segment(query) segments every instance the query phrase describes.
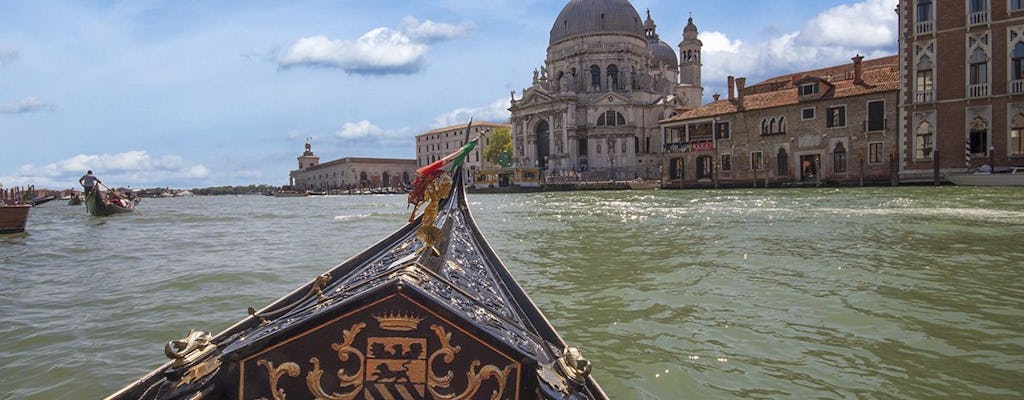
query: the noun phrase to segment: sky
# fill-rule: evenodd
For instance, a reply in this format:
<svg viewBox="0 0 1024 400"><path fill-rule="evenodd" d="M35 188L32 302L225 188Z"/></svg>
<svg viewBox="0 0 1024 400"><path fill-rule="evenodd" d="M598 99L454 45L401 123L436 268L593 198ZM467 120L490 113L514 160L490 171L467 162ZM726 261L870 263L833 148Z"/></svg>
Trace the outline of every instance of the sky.
<svg viewBox="0 0 1024 400"><path fill-rule="evenodd" d="M436 128L478 120L506 122L511 91L519 98L531 83L533 70L544 63L550 30L566 0L298 1L81 1L15 0L0 2L0 185L59 189L77 187L77 179L90 168L109 186L191 188L227 185L286 184L307 139L323 162L344 157L415 158L414 135ZM687 18L692 15L702 40L704 101L725 90L727 75L748 77L748 85L778 75L847 63L857 53L870 59L897 53L897 0L631 0L641 17L649 8L661 39L677 49Z"/></svg>

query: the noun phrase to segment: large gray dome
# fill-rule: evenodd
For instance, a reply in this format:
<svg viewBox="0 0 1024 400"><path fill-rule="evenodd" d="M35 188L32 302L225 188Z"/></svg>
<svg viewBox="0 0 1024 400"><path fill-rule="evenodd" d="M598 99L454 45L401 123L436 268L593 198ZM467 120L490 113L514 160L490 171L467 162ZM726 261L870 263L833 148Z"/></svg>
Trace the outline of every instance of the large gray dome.
<svg viewBox="0 0 1024 400"><path fill-rule="evenodd" d="M672 69L678 67L678 59L674 50L670 45L663 41L658 40L657 43L649 43L650 48L651 47L654 59L657 62L665 65Z"/></svg>
<svg viewBox="0 0 1024 400"><path fill-rule="evenodd" d="M562 10L554 23L550 33L550 44L555 44L564 40L591 34L622 34L644 39L644 26L639 15L633 6L626 0L571 0Z"/></svg>

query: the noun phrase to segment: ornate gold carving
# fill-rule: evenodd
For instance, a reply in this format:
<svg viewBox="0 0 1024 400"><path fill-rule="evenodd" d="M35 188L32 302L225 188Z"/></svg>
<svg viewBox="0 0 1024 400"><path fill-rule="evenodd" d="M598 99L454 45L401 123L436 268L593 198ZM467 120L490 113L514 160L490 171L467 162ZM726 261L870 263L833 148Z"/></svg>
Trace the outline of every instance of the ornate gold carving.
<svg viewBox="0 0 1024 400"><path fill-rule="evenodd" d="M212 335L206 332L190 329L185 338L169 341L165 346L165 355L175 361L171 364L176 367L184 365L197 359L202 355L212 349Z"/></svg>
<svg viewBox="0 0 1024 400"><path fill-rule="evenodd" d="M443 175L430 184L425 193L425 200L429 202L422 216L421 225L416 234L417 238L423 242L425 246L417 251L417 254L429 249L436 255L440 255L440 251L435 247L443 237L443 232L435 226L436 221L439 211L439 207L440 201L446 198L451 189L453 183L451 179L448 175Z"/></svg>
<svg viewBox="0 0 1024 400"><path fill-rule="evenodd" d="M301 371L299 365L293 362L285 362L278 367L274 367L273 362L261 359L257 361L257 365L266 367L268 371L268 381L270 385L271 392L274 400L286 400L286 395L283 389L278 389L277 386L279 380L282 375L286 374L291 377L298 377Z"/></svg>
<svg viewBox="0 0 1024 400"><path fill-rule="evenodd" d="M395 313L387 313L389 314L377 315L372 315L378 322L381 329L396 331L412 331L417 329L418 325L424 318L411 314Z"/></svg>
<svg viewBox="0 0 1024 400"><path fill-rule="evenodd" d="M191 367L183 374L179 382L176 386L180 386L194 382L208 375L219 368L221 364L220 357L213 357Z"/></svg>
<svg viewBox="0 0 1024 400"><path fill-rule="evenodd" d="M338 359L343 362L348 361L351 355L358 360L358 371L348 376L344 368L340 368L337 373L340 388L352 387L351 391L343 394L334 392L328 395L320 383L323 372L320 368L319 360L314 356L309 360L313 365L313 370L307 375L306 380L307 387L317 400L350 400L356 397L361 391L364 380L364 354L351 345L362 329L366 327L366 323L360 322L353 325L351 330L343 330L343 340L341 344L331 343L331 348L338 352Z"/></svg>
<svg viewBox="0 0 1024 400"><path fill-rule="evenodd" d="M446 333L443 327L436 325L431 325L431 330L435 332L443 347L434 352L428 360L428 390L435 399L454 400L464 400L473 397L480 388L484 380L494 378L498 384L498 390L491 392L490 400L497 400L502 397L510 374L516 367L513 363L501 368L490 364L480 367L482 363L479 359L471 362L469 369L466 373L467 379L467 388L460 394L447 394L439 393L435 388L449 388L455 374L450 370L443 376L434 375L434 362L438 356L443 356L444 363L451 363L454 359L456 354L461 350L461 346L451 346L451 333Z"/></svg>

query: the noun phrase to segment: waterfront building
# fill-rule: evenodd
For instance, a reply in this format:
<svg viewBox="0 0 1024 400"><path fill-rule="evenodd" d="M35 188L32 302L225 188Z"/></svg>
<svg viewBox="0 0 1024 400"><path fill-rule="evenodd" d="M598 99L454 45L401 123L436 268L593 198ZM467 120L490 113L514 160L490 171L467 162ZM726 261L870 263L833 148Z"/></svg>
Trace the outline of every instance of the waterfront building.
<svg viewBox="0 0 1024 400"><path fill-rule="evenodd" d="M532 86L523 90L521 98L516 99L513 91L510 105L514 161L517 168L538 168L547 182L579 178L595 180L645 178L658 179L663 145L658 122L667 117L678 107L699 107L703 93L700 76L702 43L697 39L698 31L691 17L684 30L678 56L670 45L661 40L649 10L644 20L627 0L571 0L564 7L552 25L544 65L534 71Z"/></svg>
<svg viewBox="0 0 1024 400"><path fill-rule="evenodd" d="M323 163L319 163L319 157L312 152L310 143L306 142L304 151L298 158L298 169L290 171L290 186L297 190L328 191L350 189L369 189L388 188L399 189L410 184L415 176L415 171L417 167L416 160L354 157L347 157Z"/></svg>
<svg viewBox="0 0 1024 400"><path fill-rule="evenodd" d="M901 181L932 181L935 172L961 172L987 164L996 168L1024 164L1024 0L969 0L963 1L901 0L897 9L899 16L899 52L902 79L899 129L901 136L899 151L903 164L901 170Z"/></svg>
<svg viewBox="0 0 1024 400"><path fill-rule="evenodd" d="M462 147L467 142L466 124L458 124L429 131L416 136L416 164L421 167L441 159ZM490 143L490 135L498 129L511 130L511 125L506 123L478 122L473 122L469 136L469 140L479 136L480 140L475 149L469 154L464 162L465 179L466 183L472 183L476 172L482 170L498 168L496 163L484 159L484 150Z"/></svg>
<svg viewBox="0 0 1024 400"><path fill-rule="evenodd" d="M728 78L726 99L715 93L712 102L694 109L679 109L676 115L661 121L661 134L665 143L663 185L669 187L766 186L837 184L889 183L897 172L893 151L899 138L895 122L898 114L899 67L897 55L865 61L859 54L848 64L780 76L746 87L746 78Z"/></svg>

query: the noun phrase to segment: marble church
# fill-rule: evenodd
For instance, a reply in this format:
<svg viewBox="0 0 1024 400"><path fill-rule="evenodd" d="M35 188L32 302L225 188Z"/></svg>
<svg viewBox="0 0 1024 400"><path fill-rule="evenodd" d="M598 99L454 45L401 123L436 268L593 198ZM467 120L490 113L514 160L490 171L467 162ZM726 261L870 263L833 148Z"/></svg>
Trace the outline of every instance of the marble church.
<svg viewBox="0 0 1024 400"><path fill-rule="evenodd" d="M532 86L524 89L518 100L513 92L510 106L514 156L517 167L539 167L547 181L578 179L600 180L615 179L659 179L663 144L659 121L670 117L680 109L695 108L701 105L703 90L701 82L701 42L697 39L698 31L690 17L677 52L661 39L649 9L644 20L627 0L570 0L553 23L545 64L534 70Z"/></svg>

